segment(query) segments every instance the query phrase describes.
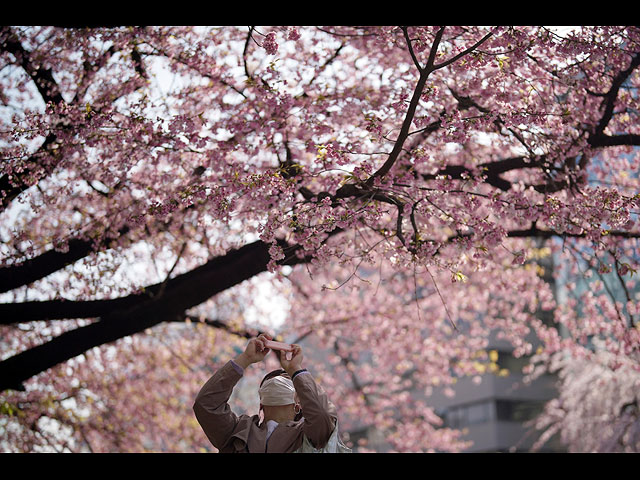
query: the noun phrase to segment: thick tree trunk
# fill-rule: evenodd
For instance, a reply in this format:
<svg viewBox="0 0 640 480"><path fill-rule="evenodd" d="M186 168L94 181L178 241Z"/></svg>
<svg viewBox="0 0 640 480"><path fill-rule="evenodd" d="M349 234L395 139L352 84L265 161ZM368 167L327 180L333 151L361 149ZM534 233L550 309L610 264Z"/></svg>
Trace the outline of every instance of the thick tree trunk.
<svg viewBox="0 0 640 480"><path fill-rule="evenodd" d="M212 260L193 270L161 284L150 287L144 295L125 297L128 301L120 303L119 308L106 310L96 322L64 333L41 345L29 349L0 362L0 391L7 389L22 389L22 382L46 370L83 353L90 349L142 331L165 321L172 321L185 314L186 310L202 303L213 296L267 270L267 265L270 259L268 251L269 245L261 241L256 241ZM282 263L291 265L308 260L291 255Z"/></svg>

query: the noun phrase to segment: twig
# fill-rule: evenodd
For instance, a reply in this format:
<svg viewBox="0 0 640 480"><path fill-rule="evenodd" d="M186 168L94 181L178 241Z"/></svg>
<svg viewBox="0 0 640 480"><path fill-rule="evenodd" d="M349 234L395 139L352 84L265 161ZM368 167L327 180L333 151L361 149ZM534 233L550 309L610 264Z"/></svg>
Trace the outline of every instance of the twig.
<svg viewBox="0 0 640 480"><path fill-rule="evenodd" d="M444 309L451 324L454 329L454 330L459 331L454 322L450 314L445 301L441 294L436 282L435 279L426 265L425 264L425 268L427 272L431 278L434 284L436 290L443 304Z"/></svg>

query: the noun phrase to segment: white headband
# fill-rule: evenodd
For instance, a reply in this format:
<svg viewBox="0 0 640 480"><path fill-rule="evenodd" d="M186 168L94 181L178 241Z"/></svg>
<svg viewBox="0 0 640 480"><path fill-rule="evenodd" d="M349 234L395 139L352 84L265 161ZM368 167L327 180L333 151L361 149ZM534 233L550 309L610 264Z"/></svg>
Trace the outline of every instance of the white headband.
<svg viewBox="0 0 640 480"><path fill-rule="evenodd" d="M259 389L260 404L267 406L286 405L295 404L295 389L291 380L282 376L276 376L265 381Z"/></svg>

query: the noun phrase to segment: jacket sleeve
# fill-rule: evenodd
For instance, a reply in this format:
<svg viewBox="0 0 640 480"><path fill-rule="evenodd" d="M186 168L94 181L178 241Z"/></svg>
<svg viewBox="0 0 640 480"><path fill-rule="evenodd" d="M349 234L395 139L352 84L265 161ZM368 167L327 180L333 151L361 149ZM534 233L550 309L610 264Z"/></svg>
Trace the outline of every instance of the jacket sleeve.
<svg viewBox="0 0 640 480"><path fill-rule="evenodd" d="M304 418L303 429L304 433L311 442L315 448L321 448L325 446L329 439L337 423L337 411L335 407L329 400L324 389L317 384L310 373L305 372L295 376L294 381L294 386L300 402Z"/></svg>
<svg viewBox="0 0 640 480"><path fill-rule="evenodd" d="M224 365L206 382L197 395L193 408L196 418L212 444L219 450L228 442L238 422L238 417L231 409L228 402L234 387L243 376L230 361Z"/></svg>

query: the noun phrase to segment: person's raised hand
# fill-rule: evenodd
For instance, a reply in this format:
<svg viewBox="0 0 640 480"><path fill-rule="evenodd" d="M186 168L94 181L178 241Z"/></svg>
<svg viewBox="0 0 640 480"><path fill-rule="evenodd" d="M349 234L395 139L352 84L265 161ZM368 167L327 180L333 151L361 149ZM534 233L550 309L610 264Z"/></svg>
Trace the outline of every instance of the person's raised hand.
<svg viewBox="0 0 640 480"><path fill-rule="evenodd" d="M286 359L286 352L277 352L280 363L283 369L291 376L297 371L303 368L302 366L303 358L302 348L298 344L293 344L292 346L293 348L291 361Z"/></svg>
<svg viewBox="0 0 640 480"><path fill-rule="evenodd" d="M242 367L245 368L251 364L259 362L263 360L270 349L266 348L264 344L264 340L272 340L271 336L267 334L261 334L257 337L250 339L242 353L236 357L235 362Z"/></svg>

